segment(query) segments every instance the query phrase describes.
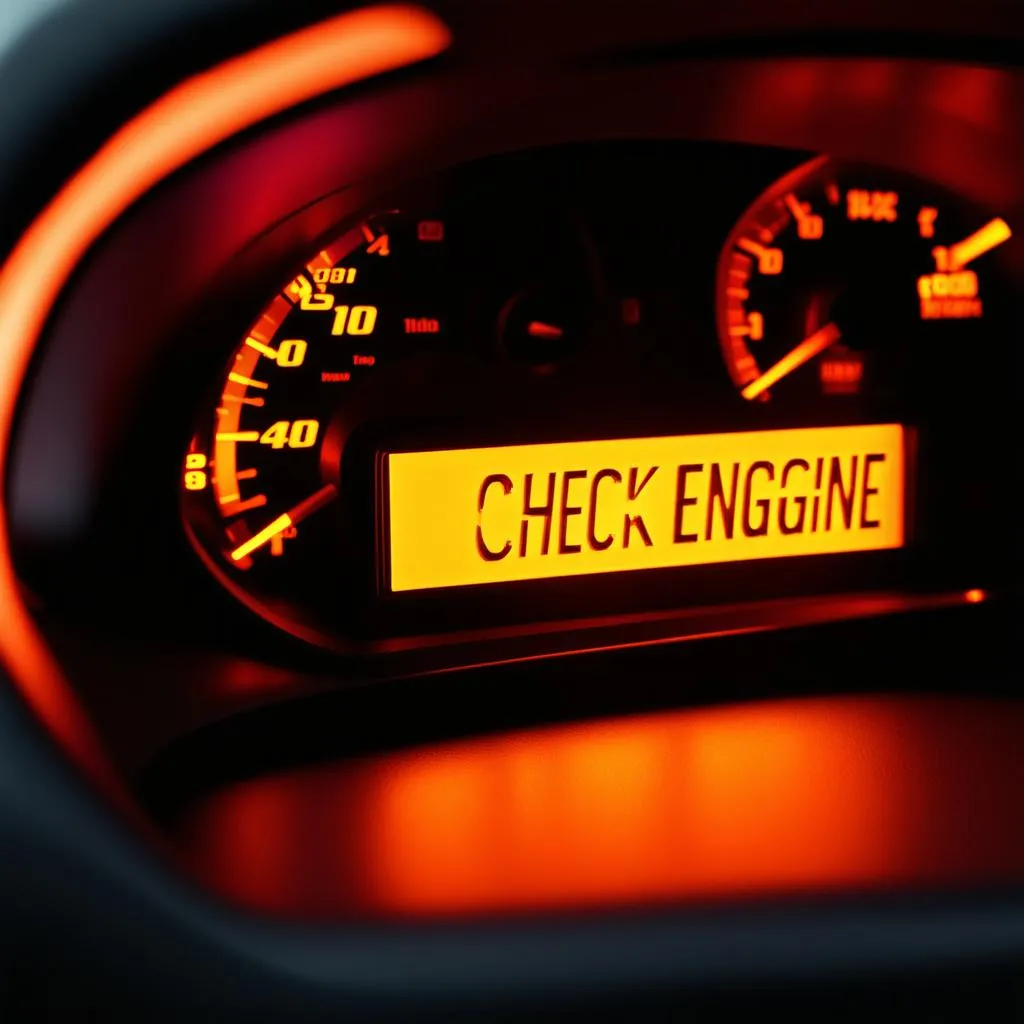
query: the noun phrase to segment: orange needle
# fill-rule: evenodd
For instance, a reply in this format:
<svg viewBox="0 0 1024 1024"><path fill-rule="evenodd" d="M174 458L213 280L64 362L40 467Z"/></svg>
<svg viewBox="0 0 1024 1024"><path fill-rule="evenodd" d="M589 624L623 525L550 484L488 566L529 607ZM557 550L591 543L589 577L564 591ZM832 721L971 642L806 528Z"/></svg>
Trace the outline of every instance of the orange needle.
<svg viewBox="0 0 1024 1024"><path fill-rule="evenodd" d="M539 338L552 339L562 338L563 332L562 328L537 321L532 321L527 328L527 333L531 336Z"/></svg>
<svg viewBox="0 0 1024 1024"><path fill-rule="evenodd" d="M276 361L279 354L276 350L260 342L256 339L252 337L247 337L245 343L249 347L257 351L262 355L272 360Z"/></svg>
<svg viewBox="0 0 1024 1024"><path fill-rule="evenodd" d="M756 398L784 377L828 348L840 338L841 332L835 324L829 323L807 338L771 367L741 390L742 396L749 400Z"/></svg>
<svg viewBox="0 0 1024 1024"><path fill-rule="evenodd" d="M332 501L337 495L337 488L332 484L328 484L287 512L278 517L248 540L232 551L230 556L233 561L240 561L290 527L297 524Z"/></svg>
<svg viewBox="0 0 1024 1024"><path fill-rule="evenodd" d="M1012 233L1007 223L1000 218L995 218L971 235L948 249L950 270L954 272L962 268L978 257L1001 244L1010 238Z"/></svg>

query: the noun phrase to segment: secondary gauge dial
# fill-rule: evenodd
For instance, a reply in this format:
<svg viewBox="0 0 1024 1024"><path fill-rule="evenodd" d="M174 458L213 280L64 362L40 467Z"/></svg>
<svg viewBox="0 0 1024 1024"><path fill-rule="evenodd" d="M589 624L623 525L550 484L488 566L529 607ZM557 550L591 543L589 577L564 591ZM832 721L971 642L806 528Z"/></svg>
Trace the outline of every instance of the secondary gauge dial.
<svg viewBox="0 0 1024 1024"><path fill-rule="evenodd" d="M763 402L774 396L800 402L844 400L838 396L871 399L907 382L900 377L914 358L924 358L929 346L947 348L978 329L999 289L990 280L991 254L1012 236L1004 219L974 213L937 191L879 170L839 166L822 157L799 168L770 188L743 216L728 239L719 262L717 312L720 343L731 378L744 399Z"/></svg>

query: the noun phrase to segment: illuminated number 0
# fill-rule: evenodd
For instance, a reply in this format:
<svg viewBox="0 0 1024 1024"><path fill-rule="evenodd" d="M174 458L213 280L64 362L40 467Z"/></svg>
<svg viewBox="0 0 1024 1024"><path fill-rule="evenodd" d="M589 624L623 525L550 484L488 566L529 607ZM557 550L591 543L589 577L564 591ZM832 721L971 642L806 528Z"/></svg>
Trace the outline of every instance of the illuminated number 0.
<svg viewBox="0 0 1024 1024"><path fill-rule="evenodd" d="M307 349L307 344L306 340L293 339L282 341L278 347L276 361L279 367L297 367L303 364Z"/></svg>
<svg viewBox="0 0 1024 1024"><path fill-rule="evenodd" d="M370 335L374 329L378 312L377 307L369 306L338 306L335 310L335 318L332 330L332 335Z"/></svg>
<svg viewBox="0 0 1024 1024"><path fill-rule="evenodd" d="M781 273L783 268L783 253L781 249L777 248L766 248L760 253L758 263L758 269L761 274L768 275L776 275Z"/></svg>
<svg viewBox="0 0 1024 1024"><path fill-rule="evenodd" d="M315 420L299 420L294 422L284 421L277 421L260 436L260 443L271 446L276 449L291 448L305 448L312 447L316 441L320 424Z"/></svg>

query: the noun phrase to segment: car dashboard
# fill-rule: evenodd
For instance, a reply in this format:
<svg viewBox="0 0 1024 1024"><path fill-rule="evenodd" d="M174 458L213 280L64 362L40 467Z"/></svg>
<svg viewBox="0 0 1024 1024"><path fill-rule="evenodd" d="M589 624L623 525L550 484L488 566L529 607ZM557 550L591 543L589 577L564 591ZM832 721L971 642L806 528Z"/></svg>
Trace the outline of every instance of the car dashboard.
<svg viewBox="0 0 1024 1024"><path fill-rule="evenodd" d="M221 1019L355 1017L642 1015L669 1007L714 1013L769 1003L794 1014L926 1005L945 1020L971 1012L970 983L1019 1008L1024 957L1021 694L1015 644L1020 580L1016 393L1024 275L1024 80L995 8L980 7L968 36L953 5L921 33L911 12L781 12L772 27L744 4L693 18L666 6L453 4L320 10L317 21L257 4L185 5L141 50L151 69L106 108L130 58L96 85L80 144L59 133L37 139L54 171L0 175L26 212L9 216L0 323L12 353L5 371L5 658L12 770L0 822L37 819L10 852L24 885L1 894L28 933L11 1008L126 1007L175 1019L202 1006ZM68 988L40 994L52 929L75 935L57 957ZM126 946L139 948L139 974L127 985L118 961ZM181 41L204 24L216 30L186 58ZM107 907L119 923L85 951Z"/></svg>

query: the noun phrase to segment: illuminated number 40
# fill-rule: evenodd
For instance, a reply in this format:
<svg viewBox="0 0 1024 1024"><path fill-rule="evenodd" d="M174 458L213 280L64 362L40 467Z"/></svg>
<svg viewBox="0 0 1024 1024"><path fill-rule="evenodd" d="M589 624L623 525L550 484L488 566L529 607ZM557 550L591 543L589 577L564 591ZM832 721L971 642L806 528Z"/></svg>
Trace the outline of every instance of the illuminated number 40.
<svg viewBox="0 0 1024 1024"><path fill-rule="evenodd" d="M293 422L285 421L277 421L260 435L260 443L279 449L287 447L296 449L312 447L316 441L319 429L319 423L315 420L298 420Z"/></svg>

